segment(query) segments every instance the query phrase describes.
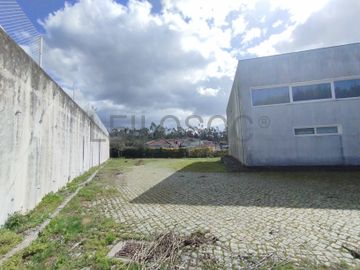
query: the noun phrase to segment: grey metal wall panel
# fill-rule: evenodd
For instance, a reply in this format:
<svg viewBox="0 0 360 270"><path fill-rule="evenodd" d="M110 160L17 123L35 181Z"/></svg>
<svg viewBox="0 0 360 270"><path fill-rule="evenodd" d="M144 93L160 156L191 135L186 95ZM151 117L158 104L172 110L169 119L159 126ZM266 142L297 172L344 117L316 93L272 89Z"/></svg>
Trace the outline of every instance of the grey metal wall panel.
<svg viewBox="0 0 360 270"><path fill-rule="evenodd" d="M360 99L331 100L290 104L273 105L261 107L253 107L251 103L251 95L250 88L257 87L283 85L312 81L319 82L324 80L355 76L360 78L360 43L288 54L239 61L237 72L235 77L232 95L237 95L240 100L236 103L229 102L229 106L234 111L247 115L252 121L242 121L240 129L252 137L242 145L244 157L230 150L231 154L248 166L271 165L360 165ZM342 135L300 138L294 136L294 127L332 125L335 124L343 125ZM270 125L264 129L259 123L263 117L269 119ZM230 148L237 143L234 134L229 131ZM232 119L237 116L227 114Z"/></svg>

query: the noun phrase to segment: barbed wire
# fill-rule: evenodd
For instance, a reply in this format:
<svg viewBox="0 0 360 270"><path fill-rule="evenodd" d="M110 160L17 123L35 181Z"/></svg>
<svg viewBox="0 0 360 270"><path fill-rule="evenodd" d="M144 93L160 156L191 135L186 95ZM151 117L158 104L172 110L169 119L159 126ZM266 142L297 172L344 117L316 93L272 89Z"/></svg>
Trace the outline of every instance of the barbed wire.
<svg viewBox="0 0 360 270"><path fill-rule="evenodd" d="M39 64L41 64L41 50L42 44L41 35L33 24L19 5L16 0L0 0L0 25L11 38L20 46Z"/></svg>

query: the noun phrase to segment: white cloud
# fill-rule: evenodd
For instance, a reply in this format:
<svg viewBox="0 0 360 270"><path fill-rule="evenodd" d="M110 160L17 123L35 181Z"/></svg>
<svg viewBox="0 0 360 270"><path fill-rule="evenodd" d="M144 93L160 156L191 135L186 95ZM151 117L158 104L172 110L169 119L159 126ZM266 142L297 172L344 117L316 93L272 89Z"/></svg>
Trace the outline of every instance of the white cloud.
<svg viewBox="0 0 360 270"><path fill-rule="evenodd" d="M46 32L45 40L48 48L45 59L46 67L57 75L63 85L70 89L75 80L81 90L77 95L84 103L86 98L92 105L97 107L103 117L114 111L145 111L152 119L166 112L182 115L193 113L205 115L218 114L225 114L226 105L237 63L236 57L262 56L301 49L310 46L325 46L338 40L351 41L359 37L354 26L358 18L355 11L359 9L357 0L350 0L345 3L340 0L295 1L281 0L228 0L224 1L212 0L163 0L163 10L155 15L148 1L130 0L126 6L111 0L81 0L73 4L66 4L65 8L56 12L42 22Z"/></svg>
<svg viewBox="0 0 360 270"><path fill-rule="evenodd" d="M239 17L232 21L232 26L233 36L237 36L239 34L243 34L248 24L243 16L239 16Z"/></svg>
<svg viewBox="0 0 360 270"><path fill-rule="evenodd" d="M315 13L304 23L294 29L290 40L276 44L276 48L283 52L297 50L302 50L323 47L346 44L360 41L360 33L356 26L360 24L359 9L360 11L360 1L356 0L349 0L345 1L335 0L331 0L323 9Z"/></svg>
<svg viewBox="0 0 360 270"><path fill-rule="evenodd" d="M349 0L345 2L340 0L324 0L313 2L315 4L311 6L309 1L288 1L274 0L272 3L272 9L280 8L286 10L289 14L289 20L282 23L287 27L280 33L270 35L267 39L252 47L247 49L249 53L261 56L324 47L337 45L360 41L360 33L354 25L360 24L360 18L357 11L360 10L360 2L357 0Z"/></svg>
<svg viewBox="0 0 360 270"><path fill-rule="evenodd" d="M217 96L218 92L219 94L220 89L208 88L203 88L201 87L197 89L197 90L200 95L207 96Z"/></svg>
<svg viewBox="0 0 360 270"><path fill-rule="evenodd" d="M273 55L278 53L278 50L276 49L276 45L282 42L286 42L291 41L292 33L296 27L292 26L282 32L278 34L274 34L269 37L268 39L255 46L248 49L247 51L252 54L254 54L258 56L264 56Z"/></svg>
<svg viewBox="0 0 360 270"><path fill-rule="evenodd" d="M278 20L271 25L273 26L271 27L276 28L283 24L283 21L282 20Z"/></svg>
<svg viewBox="0 0 360 270"><path fill-rule="evenodd" d="M175 13L179 13L183 16L195 21L195 22L211 20L213 21L214 26L218 27L228 25L226 18L231 11L235 11L240 12L242 8L248 5L252 0L241 1L233 0L222 1L214 0L196 0L198 1L190 0L163 0L164 8L167 12Z"/></svg>
<svg viewBox="0 0 360 270"><path fill-rule="evenodd" d="M249 30L248 30L245 35L242 41L242 43L246 43L250 42L256 38L262 37L261 36L261 34L262 32L260 28L253 28Z"/></svg>
<svg viewBox="0 0 360 270"><path fill-rule="evenodd" d="M151 111L153 116L158 109L162 112L169 108L176 108L182 111L205 114L223 114L227 96L222 95L220 100L215 97L213 92L204 89L218 89L228 93L230 90L232 79L237 63L228 50L231 46L231 30L209 25L206 21L198 20L188 21L169 9L164 11L162 15L152 14L150 3L131 0L127 6L108 0L82 0L73 5L67 4L65 8L49 16L43 23L46 30L46 43L48 48L45 66L57 75L65 86L71 86L75 81L81 90L78 96L87 97L90 103L99 108L99 111L120 110ZM213 17L205 12L202 16L208 19ZM199 86L204 90L198 95Z"/></svg>
<svg viewBox="0 0 360 270"><path fill-rule="evenodd" d="M317 1L309 0L303 0L299 1L293 0L294 1L284 0L271 0L270 3L271 7L271 11L273 11L277 9L287 10L289 12L291 21L294 23L300 24L305 22L313 13L318 11L322 9L329 1L330 0L315 0Z"/></svg>

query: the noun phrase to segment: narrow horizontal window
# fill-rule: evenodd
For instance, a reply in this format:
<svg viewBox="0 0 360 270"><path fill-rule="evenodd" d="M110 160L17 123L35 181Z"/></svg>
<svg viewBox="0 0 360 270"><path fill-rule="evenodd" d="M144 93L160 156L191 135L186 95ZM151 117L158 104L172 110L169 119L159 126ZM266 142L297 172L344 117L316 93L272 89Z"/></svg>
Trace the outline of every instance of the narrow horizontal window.
<svg viewBox="0 0 360 270"><path fill-rule="evenodd" d="M336 98L339 99L343 98L360 97L360 79L355 79L353 80L348 80L334 81Z"/></svg>
<svg viewBox="0 0 360 270"><path fill-rule="evenodd" d="M252 96L253 106L269 105L273 104L277 104L290 103L289 87L274 87L276 88L258 89L253 89L252 92Z"/></svg>
<svg viewBox="0 0 360 270"><path fill-rule="evenodd" d="M325 126L321 127L314 127L300 128L296 128L294 129L296 137L297 136L302 136L311 135L315 136L328 135L339 134L339 130L338 126Z"/></svg>
<svg viewBox="0 0 360 270"><path fill-rule="evenodd" d="M295 128L295 134L296 136L307 135L315 135L315 129L313 128Z"/></svg>
<svg viewBox="0 0 360 270"><path fill-rule="evenodd" d="M319 84L300 86L292 86L293 102L300 101L316 100L323 99L328 99L332 98L331 88L331 84L329 83L321 83L323 84Z"/></svg>
<svg viewBox="0 0 360 270"><path fill-rule="evenodd" d="M338 134L339 132L338 127L336 126L330 126L328 127L317 127L316 129L316 133L319 134Z"/></svg>

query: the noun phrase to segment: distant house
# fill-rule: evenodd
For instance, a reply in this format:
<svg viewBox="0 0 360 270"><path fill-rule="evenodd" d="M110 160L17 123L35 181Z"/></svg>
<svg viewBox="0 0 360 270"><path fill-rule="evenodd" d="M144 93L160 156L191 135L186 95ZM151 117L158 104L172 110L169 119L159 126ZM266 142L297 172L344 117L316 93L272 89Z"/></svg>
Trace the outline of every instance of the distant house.
<svg viewBox="0 0 360 270"><path fill-rule="evenodd" d="M216 148L218 148L216 144L214 142L210 141L201 141L201 147L206 148L208 148L212 150L213 151L219 150Z"/></svg>
<svg viewBox="0 0 360 270"><path fill-rule="evenodd" d="M189 138L185 139L182 139L180 143L180 148L196 148L201 147L201 140L193 138Z"/></svg>
<svg viewBox="0 0 360 270"><path fill-rule="evenodd" d="M146 143L145 146L151 149L173 149L180 148L175 140L157 139L159 140L153 140Z"/></svg>
<svg viewBox="0 0 360 270"><path fill-rule="evenodd" d="M227 109L230 154L246 165L252 166L335 165L360 165L360 43L346 45L243 60L239 61Z"/></svg>
<svg viewBox="0 0 360 270"><path fill-rule="evenodd" d="M202 140L193 138L187 138L185 139L159 139L150 141L145 144L145 146L151 149L170 149L187 148L185 149L194 148L210 148L215 151L217 147L215 143L211 141Z"/></svg>

